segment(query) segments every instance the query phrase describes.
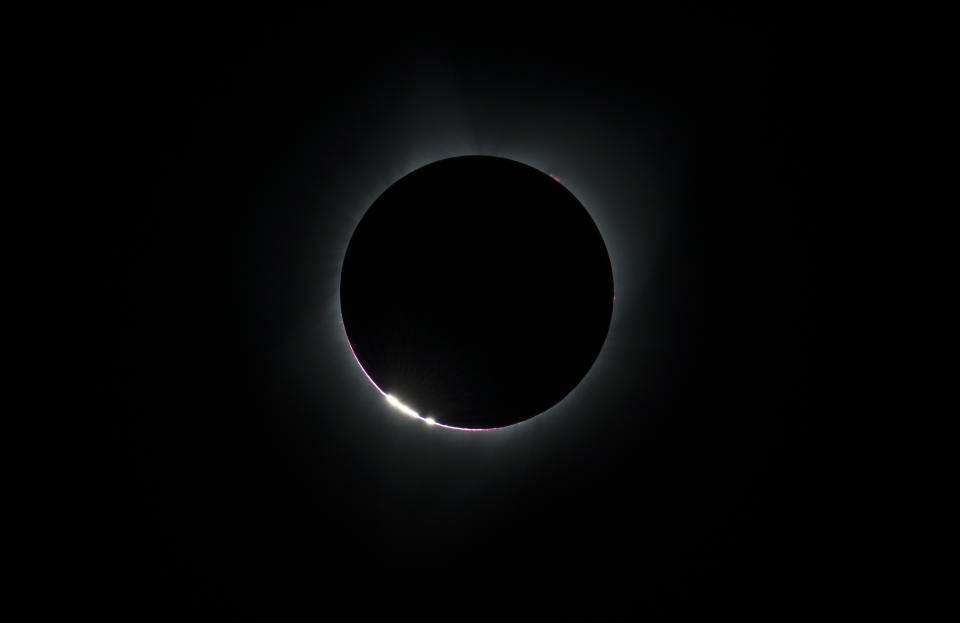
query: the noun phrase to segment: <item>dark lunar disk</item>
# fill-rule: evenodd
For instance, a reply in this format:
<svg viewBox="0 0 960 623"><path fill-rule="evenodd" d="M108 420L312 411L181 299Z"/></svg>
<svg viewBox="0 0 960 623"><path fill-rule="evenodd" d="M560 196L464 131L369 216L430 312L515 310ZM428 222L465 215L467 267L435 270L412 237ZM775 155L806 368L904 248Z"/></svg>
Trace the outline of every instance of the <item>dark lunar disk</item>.
<svg viewBox="0 0 960 623"><path fill-rule="evenodd" d="M497 157L467 156L441 160L416 170L393 184L375 201L359 223L347 249L341 276L341 309L347 337L361 366L381 390L437 424L472 429L498 428L526 420L557 404L580 382L598 356L608 331L613 305L613 280L609 257L597 227L579 201L555 179L527 165Z"/></svg>

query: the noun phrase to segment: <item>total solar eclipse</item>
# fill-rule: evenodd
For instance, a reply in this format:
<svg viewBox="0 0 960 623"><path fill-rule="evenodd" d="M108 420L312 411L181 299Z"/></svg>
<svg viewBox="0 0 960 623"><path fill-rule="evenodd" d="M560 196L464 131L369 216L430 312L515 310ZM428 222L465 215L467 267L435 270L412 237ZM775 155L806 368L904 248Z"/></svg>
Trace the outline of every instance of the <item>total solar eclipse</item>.
<svg viewBox="0 0 960 623"><path fill-rule="evenodd" d="M560 402L583 379L600 352L609 329L614 300L613 272L603 239L585 207L556 178L520 162L493 156L462 156L438 161L407 174L377 198L361 219L349 243L341 270L340 299L343 324L354 356L372 383L401 414L418 417L431 424L470 430L500 428L532 418Z"/></svg>

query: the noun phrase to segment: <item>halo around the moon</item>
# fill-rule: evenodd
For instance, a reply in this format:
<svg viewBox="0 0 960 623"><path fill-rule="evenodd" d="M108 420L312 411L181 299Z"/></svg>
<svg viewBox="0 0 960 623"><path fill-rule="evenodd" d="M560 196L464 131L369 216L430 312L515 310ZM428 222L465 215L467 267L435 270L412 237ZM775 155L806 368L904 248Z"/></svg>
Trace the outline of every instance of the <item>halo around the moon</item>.
<svg viewBox="0 0 960 623"><path fill-rule="evenodd" d="M428 164L401 178L376 199L357 225L346 251L341 274L340 299L343 324L354 356L371 382L400 413L445 427L473 430L500 428L532 418L560 402L579 383L595 361L608 332L613 306L613 276L607 249L588 211L557 179L527 165L508 159L489 156L460 156Z"/></svg>

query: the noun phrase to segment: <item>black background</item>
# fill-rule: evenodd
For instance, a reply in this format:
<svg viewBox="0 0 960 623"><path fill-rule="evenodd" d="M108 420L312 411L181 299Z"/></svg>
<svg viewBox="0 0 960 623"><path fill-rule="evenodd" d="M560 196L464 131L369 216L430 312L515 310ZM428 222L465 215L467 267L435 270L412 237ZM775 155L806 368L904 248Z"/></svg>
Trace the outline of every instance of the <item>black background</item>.
<svg viewBox="0 0 960 623"><path fill-rule="evenodd" d="M103 409L95 462L103 468L88 504L92 523L76 573L92 581L84 597L131 620L189 612L268 619L295 612L318 616L345 608L397 614L584 613L820 611L843 590L831 446L836 424L818 369L827 358L818 337L822 271L816 234L830 208L820 192L817 135L825 92L816 36L784 20L752 23L693 14L668 20L533 12L522 14L480 9L442 16L367 13L131 14L89 41L93 61L84 87L99 121L110 198L94 210L102 301L94 369ZM605 349L583 387L555 410L504 432L464 433L428 428L389 409L352 362L339 322L337 292L340 261L353 226L381 190L413 167L461 152L509 156L558 175L597 220L613 261L617 303Z"/></svg>

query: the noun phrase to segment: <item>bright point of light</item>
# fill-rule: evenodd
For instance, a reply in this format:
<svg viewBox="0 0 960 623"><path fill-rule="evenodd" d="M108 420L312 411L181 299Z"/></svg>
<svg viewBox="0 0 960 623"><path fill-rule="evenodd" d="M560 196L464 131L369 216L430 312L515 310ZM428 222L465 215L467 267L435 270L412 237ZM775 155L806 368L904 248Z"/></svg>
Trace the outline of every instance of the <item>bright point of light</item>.
<svg viewBox="0 0 960 623"><path fill-rule="evenodd" d="M417 417L423 419L416 411L407 406L402 403L397 399L391 395L387 394L386 399L389 404L404 413L410 416Z"/></svg>
<svg viewBox="0 0 960 623"><path fill-rule="evenodd" d="M424 417L411 408L405 405L392 395L385 394L386 399L389 404L409 416L417 418L432 426L436 424L434 417Z"/></svg>

